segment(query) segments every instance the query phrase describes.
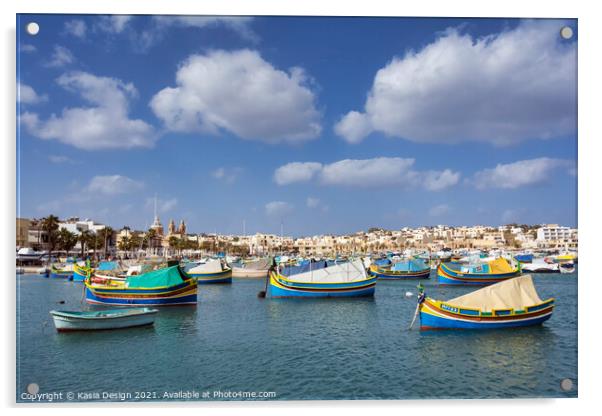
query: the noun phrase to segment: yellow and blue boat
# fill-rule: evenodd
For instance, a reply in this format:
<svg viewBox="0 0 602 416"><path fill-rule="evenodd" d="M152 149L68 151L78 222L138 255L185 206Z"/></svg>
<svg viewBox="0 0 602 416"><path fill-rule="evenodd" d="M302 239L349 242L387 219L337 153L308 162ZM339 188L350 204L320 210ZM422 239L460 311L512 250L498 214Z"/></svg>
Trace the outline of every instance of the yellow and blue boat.
<svg viewBox="0 0 602 416"><path fill-rule="evenodd" d="M422 294L419 299L419 308L421 329L494 329L522 327L542 324L552 316L554 305L554 298L541 300L536 291L530 275L523 275L475 291L451 300L445 301L434 300Z"/></svg>
<svg viewBox="0 0 602 416"><path fill-rule="evenodd" d="M200 284L215 284L232 283L232 269L226 265L219 259L215 260L210 260L203 264L191 268L186 271L187 275L194 279Z"/></svg>
<svg viewBox="0 0 602 416"><path fill-rule="evenodd" d="M521 272L520 263L514 260L509 261L501 257L492 261L477 265L466 265L450 263L441 263L437 269L438 281L440 284L451 285L487 285L499 282L520 276Z"/></svg>
<svg viewBox="0 0 602 416"><path fill-rule="evenodd" d="M99 304L127 306L132 305L154 305L159 306L197 304L197 281L185 274L178 265L134 276L129 276L124 279L104 279L102 283L94 283L92 278L86 278L85 283L85 289L86 301L90 303Z"/></svg>
<svg viewBox="0 0 602 416"><path fill-rule="evenodd" d="M429 278L431 270L429 265L427 265L422 259L407 259L393 264L389 267L380 267L376 264L372 264L369 269L369 275L376 276L382 279L425 279Z"/></svg>
<svg viewBox="0 0 602 416"><path fill-rule="evenodd" d="M65 264L52 264L50 268L50 272L49 274L51 278L60 278L69 280L73 280L74 272L74 267L75 263L69 263Z"/></svg>
<svg viewBox="0 0 602 416"><path fill-rule="evenodd" d="M370 297L374 295L376 284L378 277L368 275L361 260L352 261L334 265L287 276L283 275L280 271L272 271L269 276L269 282L268 295L273 298L319 298L342 297Z"/></svg>

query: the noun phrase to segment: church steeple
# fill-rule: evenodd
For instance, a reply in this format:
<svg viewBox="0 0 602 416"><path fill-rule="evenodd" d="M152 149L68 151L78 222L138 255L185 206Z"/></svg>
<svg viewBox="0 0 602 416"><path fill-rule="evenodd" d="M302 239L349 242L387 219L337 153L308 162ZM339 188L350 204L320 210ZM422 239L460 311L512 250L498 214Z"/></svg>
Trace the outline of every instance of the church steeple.
<svg viewBox="0 0 602 416"><path fill-rule="evenodd" d="M157 213L157 196L155 193L154 206L154 219L153 223L150 228L155 230L158 235L163 235L163 227L160 221L159 217Z"/></svg>
<svg viewBox="0 0 602 416"><path fill-rule="evenodd" d="M185 235L186 233L186 225L184 221L185 220L181 220L181 221L178 228L178 233L182 235Z"/></svg>
<svg viewBox="0 0 602 416"><path fill-rule="evenodd" d="M176 233L176 231L175 224L173 219L171 219L168 226L168 230L170 235L172 235Z"/></svg>

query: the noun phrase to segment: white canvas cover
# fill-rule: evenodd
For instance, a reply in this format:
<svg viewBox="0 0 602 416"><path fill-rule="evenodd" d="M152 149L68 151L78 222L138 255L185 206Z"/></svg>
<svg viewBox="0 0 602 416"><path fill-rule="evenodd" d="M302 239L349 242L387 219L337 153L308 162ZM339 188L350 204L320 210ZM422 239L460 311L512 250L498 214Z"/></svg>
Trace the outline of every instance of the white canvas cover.
<svg viewBox="0 0 602 416"><path fill-rule="evenodd" d="M367 278L362 259L357 259L350 262L348 262L331 266L313 271L306 272L287 277L288 280L296 282L309 283L339 283L359 281Z"/></svg>
<svg viewBox="0 0 602 416"><path fill-rule="evenodd" d="M197 273L215 273L220 272L224 269L222 269L221 261L212 259L203 264L194 267L188 270L188 273L196 274Z"/></svg>
<svg viewBox="0 0 602 416"><path fill-rule="evenodd" d="M524 275L491 285L445 302L446 303L454 306L477 309L483 311L490 312L494 309L520 309L542 303L537 293L530 275Z"/></svg>
<svg viewBox="0 0 602 416"><path fill-rule="evenodd" d="M270 257L266 257L258 259L249 262L245 262L242 268L248 270L266 270L266 271L271 267L272 263L272 258Z"/></svg>

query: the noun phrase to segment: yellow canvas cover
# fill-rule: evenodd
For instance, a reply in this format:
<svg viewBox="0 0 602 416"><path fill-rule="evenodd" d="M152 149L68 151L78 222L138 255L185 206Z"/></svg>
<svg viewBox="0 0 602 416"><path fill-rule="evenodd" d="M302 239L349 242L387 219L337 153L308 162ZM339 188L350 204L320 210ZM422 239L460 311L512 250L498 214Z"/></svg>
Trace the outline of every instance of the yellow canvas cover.
<svg viewBox="0 0 602 416"><path fill-rule="evenodd" d="M445 303L455 306L467 308L478 309L485 312L490 312L494 309L512 309L521 310L526 307L536 305L542 302L537 293L530 275L525 275L514 278L489 286L450 300Z"/></svg>
<svg viewBox="0 0 602 416"><path fill-rule="evenodd" d="M489 263L490 269L490 273L494 274L503 273L508 273L513 271L513 270L511 266L507 260L501 257L494 260Z"/></svg>

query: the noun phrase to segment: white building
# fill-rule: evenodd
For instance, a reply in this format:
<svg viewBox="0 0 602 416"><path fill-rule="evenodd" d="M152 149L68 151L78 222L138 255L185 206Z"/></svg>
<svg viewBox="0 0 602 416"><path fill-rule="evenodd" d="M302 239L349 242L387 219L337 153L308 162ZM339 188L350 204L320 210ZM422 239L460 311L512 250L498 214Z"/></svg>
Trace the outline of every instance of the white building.
<svg viewBox="0 0 602 416"><path fill-rule="evenodd" d="M540 227L537 231L537 241L561 241L570 240L573 234L573 231L570 227L560 226L557 224L550 224Z"/></svg>

